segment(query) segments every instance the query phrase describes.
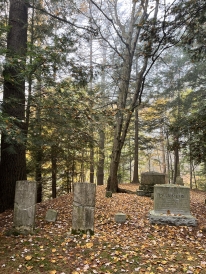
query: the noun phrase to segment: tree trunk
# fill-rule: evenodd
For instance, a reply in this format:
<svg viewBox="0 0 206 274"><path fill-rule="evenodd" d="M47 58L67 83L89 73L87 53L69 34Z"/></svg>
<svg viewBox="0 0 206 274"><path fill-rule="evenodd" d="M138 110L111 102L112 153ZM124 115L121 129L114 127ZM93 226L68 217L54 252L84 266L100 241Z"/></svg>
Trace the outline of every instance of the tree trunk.
<svg viewBox="0 0 206 274"><path fill-rule="evenodd" d="M139 182L138 166L139 158L139 152L138 154L139 150L139 123L138 112L138 108L136 108L135 113L135 144L134 161L134 170L133 179L133 183L138 184Z"/></svg>
<svg viewBox="0 0 206 274"><path fill-rule="evenodd" d="M43 202L42 201L42 155L41 146L40 149L38 149L36 153L37 153L35 161L36 161L36 164L35 179L37 183L37 203Z"/></svg>
<svg viewBox="0 0 206 274"><path fill-rule="evenodd" d="M176 179L179 175L180 177L180 170L179 155L179 149L178 145L179 147L178 136L177 138L177 142L175 146L174 155L174 175L173 182L176 183Z"/></svg>
<svg viewBox="0 0 206 274"><path fill-rule="evenodd" d="M25 77L23 73L25 70L25 64L27 44L27 24L28 10L26 5L26 1L20 0L10 0L9 23L9 30L7 40L7 49L6 64L4 68L4 89L3 94L2 115L6 118L7 124L7 131L2 133L1 144L1 155L0 178L0 212L13 207L14 203L15 185L17 180L26 180L26 171L25 134L26 129L25 126ZM15 127L22 141L18 141L17 134L14 141L11 137L10 130Z"/></svg>
<svg viewBox="0 0 206 274"><path fill-rule="evenodd" d="M94 183L94 149L93 144L91 148L90 146L90 183Z"/></svg>
<svg viewBox="0 0 206 274"><path fill-rule="evenodd" d="M105 134L103 130L100 130L99 137L100 137L99 144L99 160L97 172L97 185L103 185L104 183L104 157L105 159L104 152L105 135Z"/></svg>
<svg viewBox="0 0 206 274"><path fill-rule="evenodd" d="M57 171L57 158L56 156L57 150L55 145L52 145L51 150L51 154L52 170L52 198L56 198L56 185L57 177L56 179Z"/></svg>
<svg viewBox="0 0 206 274"><path fill-rule="evenodd" d="M165 153L166 155L165 151L164 136L163 129L161 126L160 132L161 144L162 160L162 173L166 174L166 157Z"/></svg>

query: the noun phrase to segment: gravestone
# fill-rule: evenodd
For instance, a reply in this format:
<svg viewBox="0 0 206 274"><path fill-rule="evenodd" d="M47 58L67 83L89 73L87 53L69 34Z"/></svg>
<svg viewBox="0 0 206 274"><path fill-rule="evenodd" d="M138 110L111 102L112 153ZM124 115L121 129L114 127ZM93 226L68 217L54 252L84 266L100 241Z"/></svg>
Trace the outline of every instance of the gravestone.
<svg viewBox="0 0 206 274"><path fill-rule="evenodd" d="M96 190L96 185L91 183L75 183L74 186L73 208L72 219L72 234L86 233L93 234L94 234L94 212L95 208Z"/></svg>
<svg viewBox="0 0 206 274"><path fill-rule="evenodd" d="M141 183L139 187L139 191L138 189L137 192L136 192L138 196L144 196L151 197L151 195L154 191L154 185L157 184L165 184L166 180L166 174L162 173L154 172L146 172L141 174Z"/></svg>
<svg viewBox="0 0 206 274"><path fill-rule="evenodd" d="M46 215L45 220L49 222L55 222L57 219L57 214L58 214L56 210L52 209L48 209L46 213Z"/></svg>
<svg viewBox="0 0 206 274"><path fill-rule="evenodd" d="M150 213L149 220L150 218L150 223L155 224L170 224L178 226L180 225L189 226L196 226L197 222L195 218L191 215L190 210L190 190L188 187L171 184L167 184L163 185L154 185L154 209Z"/></svg>
<svg viewBox="0 0 206 274"><path fill-rule="evenodd" d="M28 181L24 180L26 181L17 181L16 184L15 192L14 211L14 216L13 220L14 228L19 231L23 233L26 232L33 232L34 227L35 223L36 203L37 201L37 183L34 181Z"/></svg>
<svg viewBox="0 0 206 274"><path fill-rule="evenodd" d="M122 213L116 213L114 218L115 220L115 222L120 223L124 223L126 220L126 214Z"/></svg>

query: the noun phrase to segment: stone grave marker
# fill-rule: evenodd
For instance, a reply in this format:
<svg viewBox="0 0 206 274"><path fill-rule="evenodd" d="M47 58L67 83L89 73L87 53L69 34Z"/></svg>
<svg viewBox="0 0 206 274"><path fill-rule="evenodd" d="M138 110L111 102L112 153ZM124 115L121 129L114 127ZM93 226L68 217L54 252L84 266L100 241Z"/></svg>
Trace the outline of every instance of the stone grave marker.
<svg viewBox="0 0 206 274"><path fill-rule="evenodd" d="M141 174L141 183L139 187L139 190L137 190L137 195L140 196L144 196L151 197L151 195L154 191L154 185L157 184L165 184L166 180L166 174L162 173L154 172L145 172Z"/></svg>
<svg viewBox="0 0 206 274"><path fill-rule="evenodd" d="M122 213L116 213L114 217L115 221L115 222L120 223L124 223L126 220L126 214Z"/></svg>
<svg viewBox="0 0 206 274"><path fill-rule="evenodd" d="M150 211L149 219L152 224L170 224L178 226L179 225L192 226L196 226L197 223L196 218L193 217L190 212L190 189L187 187L178 185L170 184L163 185L154 185L154 210Z"/></svg>
<svg viewBox="0 0 206 274"><path fill-rule="evenodd" d="M96 185L91 183L75 183L74 186L73 208L72 219L72 234L87 233L92 234L90 235L94 234L94 212L95 208L96 190Z"/></svg>
<svg viewBox="0 0 206 274"><path fill-rule="evenodd" d="M49 222L55 222L57 220L57 216L58 212L56 210L52 209L48 209L46 213L46 215L45 220Z"/></svg>
<svg viewBox="0 0 206 274"><path fill-rule="evenodd" d="M34 227L35 223L36 203L37 201L37 183L34 181L28 181L24 180L26 181L17 181L16 184L15 192L14 211L14 216L13 220L14 228L19 231L23 233L26 232L33 232Z"/></svg>

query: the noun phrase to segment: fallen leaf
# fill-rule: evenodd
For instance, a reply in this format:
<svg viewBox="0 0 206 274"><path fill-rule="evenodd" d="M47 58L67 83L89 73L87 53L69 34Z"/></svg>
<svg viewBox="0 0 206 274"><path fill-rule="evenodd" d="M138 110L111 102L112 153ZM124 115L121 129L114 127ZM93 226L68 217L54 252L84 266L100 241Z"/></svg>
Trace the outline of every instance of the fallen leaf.
<svg viewBox="0 0 206 274"><path fill-rule="evenodd" d="M26 262L27 261L30 261L32 258L33 257L29 255L25 257Z"/></svg>
<svg viewBox="0 0 206 274"><path fill-rule="evenodd" d="M86 243L86 247L88 248L92 248L93 247L93 243L89 242L90 243Z"/></svg>

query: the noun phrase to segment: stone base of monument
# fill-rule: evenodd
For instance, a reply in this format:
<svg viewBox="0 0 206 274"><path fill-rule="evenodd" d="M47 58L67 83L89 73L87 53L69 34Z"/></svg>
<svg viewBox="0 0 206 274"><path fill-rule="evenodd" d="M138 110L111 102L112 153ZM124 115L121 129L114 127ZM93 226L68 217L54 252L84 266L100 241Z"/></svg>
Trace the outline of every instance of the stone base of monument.
<svg viewBox="0 0 206 274"><path fill-rule="evenodd" d="M169 214L157 213L153 210L151 211L150 212L149 219L151 224L163 224L167 225L184 226L196 226L197 224L197 220L191 215L181 215Z"/></svg>
<svg viewBox="0 0 206 274"><path fill-rule="evenodd" d="M136 190L136 194L139 196L142 196L151 197L151 194L153 193L147 192L146 192L143 190Z"/></svg>
<svg viewBox="0 0 206 274"><path fill-rule="evenodd" d="M197 224L196 218L193 217L190 212L190 189L187 187L178 185L170 184L163 185L154 185L154 210L150 211L149 219L151 224L167 224L179 226L196 226Z"/></svg>

